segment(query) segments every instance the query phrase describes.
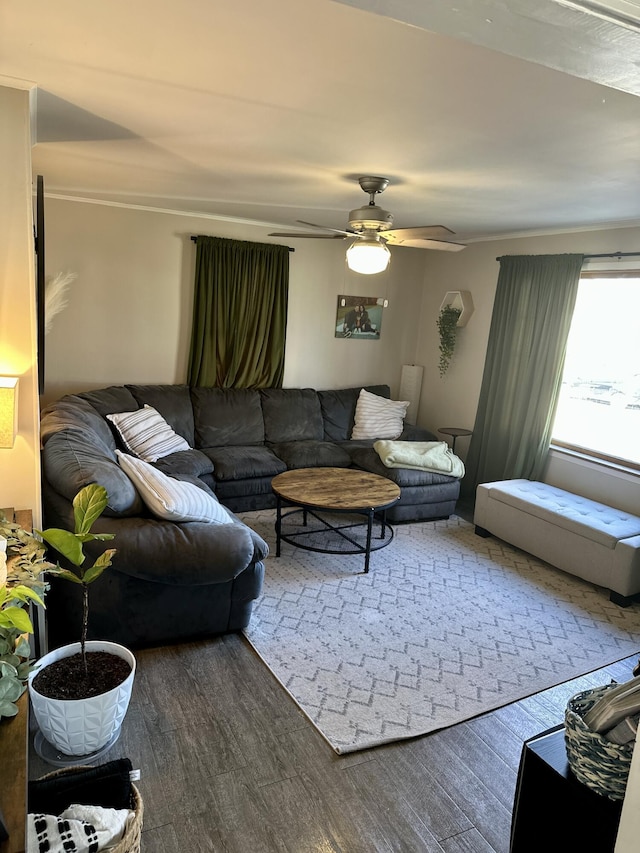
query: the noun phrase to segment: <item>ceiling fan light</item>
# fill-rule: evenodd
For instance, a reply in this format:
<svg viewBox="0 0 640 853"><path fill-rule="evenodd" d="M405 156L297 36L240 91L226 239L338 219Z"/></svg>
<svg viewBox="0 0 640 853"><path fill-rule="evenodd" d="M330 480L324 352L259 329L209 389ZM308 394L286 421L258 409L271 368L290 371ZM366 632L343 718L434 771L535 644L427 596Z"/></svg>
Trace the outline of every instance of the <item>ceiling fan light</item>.
<svg viewBox="0 0 640 853"><path fill-rule="evenodd" d="M363 237L355 240L347 250L346 255L347 265L350 270L362 274L376 274L384 271L388 266L391 257L390 252L386 245L375 234L375 239L370 239Z"/></svg>

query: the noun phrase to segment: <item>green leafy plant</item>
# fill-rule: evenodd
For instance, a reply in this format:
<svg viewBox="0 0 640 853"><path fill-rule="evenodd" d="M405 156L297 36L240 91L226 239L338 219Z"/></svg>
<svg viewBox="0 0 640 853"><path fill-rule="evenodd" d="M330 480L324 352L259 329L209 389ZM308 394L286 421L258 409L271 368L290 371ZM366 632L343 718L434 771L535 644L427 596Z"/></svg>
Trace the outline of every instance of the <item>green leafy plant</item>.
<svg viewBox="0 0 640 853"><path fill-rule="evenodd" d="M28 676L33 667L29 637L33 632L33 626L29 611L29 604L45 607L44 597L47 586L42 577L42 572L55 567L45 559L45 545L16 523L8 521L0 512L0 537L6 541L6 550L0 551L0 718L15 716L18 712L17 701L25 690Z"/></svg>
<svg viewBox="0 0 640 853"><path fill-rule="evenodd" d="M455 349L457 329L457 324L462 310L446 304L441 310L437 320L437 324L439 335L439 349L440 353L439 364L440 377L444 376L448 368Z"/></svg>
<svg viewBox="0 0 640 853"><path fill-rule="evenodd" d="M105 533L99 534L90 533L92 526L102 514L108 504L108 496L105 488L94 483L87 486L78 492L73 501L74 519L74 532L58 528L49 528L43 531L37 531L44 541L78 569L77 573L67 568L57 566L54 571L57 576L82 586L82 595L83 609L81 639L81 651L85 672L88 672L85 647L87 638L89 611L89 585L99 578L106 568L110 566L117 549L106 549L95 561L91 567L85 567L84 543L95 541L106 541L114 538L114 534Z"/></svg>

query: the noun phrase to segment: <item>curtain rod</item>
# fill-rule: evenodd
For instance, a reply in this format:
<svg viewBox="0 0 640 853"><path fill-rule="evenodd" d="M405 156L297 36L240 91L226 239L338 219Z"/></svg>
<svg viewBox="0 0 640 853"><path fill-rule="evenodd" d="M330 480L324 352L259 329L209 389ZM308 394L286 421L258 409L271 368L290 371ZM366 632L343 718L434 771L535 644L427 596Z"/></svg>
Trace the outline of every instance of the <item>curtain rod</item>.
<svg viewBox="0 0 640 853"><path fill-rule="evenodd" d="M191 238L190 236L191 241L196 242L197 240L197 236L191 235ZM287 247L290 253L291 252L295 252L295 248L289 247Z"/></svg>
<svg viewBox="0 0 640 853"><path fill-rule="evenodd" d="M585 254L584 259L605 258L615 258L619 259L625 257L640 256L640 252L617 252L613 253L591 254Z"/></svg>
<svg viewBox="0 0 640 853"><path fill-rule="evenodd" d="M626 257L640 256L640 252L613 252L615 253L587 254L583 256L585 260L589 259L602 258L615 258L620 259ZM504 257L510 257L508 256L501 256L496 258L496 261L500 261Z"/></svg>

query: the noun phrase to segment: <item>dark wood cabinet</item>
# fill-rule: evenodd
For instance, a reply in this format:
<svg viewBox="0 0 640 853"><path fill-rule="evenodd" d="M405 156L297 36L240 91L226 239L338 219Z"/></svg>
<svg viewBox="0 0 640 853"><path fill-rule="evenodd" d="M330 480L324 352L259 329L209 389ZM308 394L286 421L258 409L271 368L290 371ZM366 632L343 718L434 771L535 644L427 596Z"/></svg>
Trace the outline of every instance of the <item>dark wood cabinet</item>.
<svg viewBox="0 0 640 853"><path fill-rule="evenodd" d="M3 817L3 822L9 835L8 839L0 842L0 853L24 853L26 828L28 729L28 696L26 692L18 700L19 713L13 718L3 719L0 725L0 765L2 769L2 785L0 785L0 807Z"/></svg>
<svg viewBox="0 0 640 853"><path fill-rule="evenodd" d="M566 753L563 726L557 726L538 735L524 743L517 780L511 831L511 853L536 853L543 850L566 851L577 850L613 853L622 809L622 801L614 801L598 794L576 779L570 769Z"/></svg>
<svg viewBox="0 0 640 853"><path fill-rule="evenodd" d="M0 839L8 832L8 838L0 841L0 853L24 853L26 845L27 795L28 773L28 719L29 701L28 694L26 690L17 701L19 712L15 717L2 719L0 723L0 764L2 781L0 785L0 811L2 815L2 822L5 832L0 833ZM32 510L13 510L13 508L2 508L2 512L7 519L12 519L28 531L32 530Z"/></svg>

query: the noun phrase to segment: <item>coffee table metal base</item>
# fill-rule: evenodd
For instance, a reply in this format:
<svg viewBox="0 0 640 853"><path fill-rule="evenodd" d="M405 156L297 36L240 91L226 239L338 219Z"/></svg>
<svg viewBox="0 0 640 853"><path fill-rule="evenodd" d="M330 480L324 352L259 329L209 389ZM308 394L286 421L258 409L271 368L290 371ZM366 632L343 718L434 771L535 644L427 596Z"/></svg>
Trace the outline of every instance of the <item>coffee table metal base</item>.
<svg viewBox="0 0 640 853"><path fill-rule="evenodd" d="M283 500L277 495L277 510L275 527L276 535L276 557L281 555L281 543L284 542L304 550L332 554L364 554L364 573L368 573L371 552L385 547L391 543L394 535L393 528L386 520L386 510L376 511L372 509L359 511L349 510L342 511L334 509L323 511L307 508L295 507L283 513ZM302 523L296 528L286 524L294 517L301 517Z"/></svg>

